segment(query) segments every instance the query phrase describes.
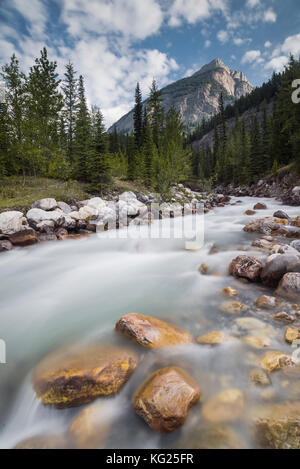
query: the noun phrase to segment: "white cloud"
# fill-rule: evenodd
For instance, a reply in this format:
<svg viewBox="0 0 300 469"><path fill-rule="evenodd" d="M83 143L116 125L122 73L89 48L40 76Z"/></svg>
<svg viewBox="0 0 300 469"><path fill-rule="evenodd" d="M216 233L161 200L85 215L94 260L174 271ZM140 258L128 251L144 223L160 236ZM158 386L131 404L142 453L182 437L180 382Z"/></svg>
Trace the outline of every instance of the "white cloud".
<svg viewBox="0 0 300 469"><path fill-rule="evenodd" d="M285 39L285 40L281 47L281 50L283 53L290 54L290 53L296 56L300 56L300 32L299 34L291 36Z"/></svg>
<svg viewBox="0 0 300 469"><path fill-rule="evenodd" d="M253 8L259 5L260 5L260 0L247 0L246 6L249 8Z"/></svg>
<svg viewBox="0 0 300 469"><path fill-rule="evenodd" d="M223 44L224 44L229 41L229 36L228 32L224 30L220 30L217 35L218 40Z"/></svg>
<svg viewBox="0 0 300 469"><path fill-rule="evenodd" d="M257 62L260 58L261 60L261 52L258 50L250 50L245 53L242 59L242 62L243 64L248 63L252 63Z"/></svg>
<svg viewBox="0 0 300 469"><path fill-rule="evenodd" d="M210 47L211 43L211 41L210 40L206 40L204 46L206 48Z"/></svg>
<svg viewBox="0 0 300 469"><path fill-rule="evenodd" d="M269 41L266 41L264 45L265 48L270 48L272 45L273 44Z"/></svg>
<svg viewBox="0 0 300 469"><path fill-rule="evenodd" d="M269 22L273 23L276 22L277 18L277 16L273 9L271 8L270 8L264 12L264 18L265 22Z"/></svg>
<svg viewBox="0 0 300 469"><path fill-rule="evenodd" d="M243 38L235 37L237 38L233 38L233 43L237 46L241 46L248 43L248 44L252 42L252 39L251 38L247 38L241 39Z"/></svg>
<svg viewBox="0 0 300 469"><path fill-rule="evenodd" d="M191 24L195 24L199 21L209 19L214 13L221 12L226 12L228 7L228 0L174 0L168 12L169 18L169 25L176 27L180 25L182 21L186 21Z"/></svg>
<svg viewBox="0 0 300 469"><path fill-rule="evenodd" d="M62 19L67 26L70 34L78 37L84 32L97 32L98 34L117 33L136 38L143 39L152 34L157 33L161 26L163 21L163 13L159 3L155 0L88 0L62 0Z"/></svg>
<svg viewBox="0 0 300 469"><path fill-rule="evenodd" d="M279 56L270 60L265 66L266 69L270 69L276 71L276 72L280 72L288 62L288 57L284 56Z"/></svg>

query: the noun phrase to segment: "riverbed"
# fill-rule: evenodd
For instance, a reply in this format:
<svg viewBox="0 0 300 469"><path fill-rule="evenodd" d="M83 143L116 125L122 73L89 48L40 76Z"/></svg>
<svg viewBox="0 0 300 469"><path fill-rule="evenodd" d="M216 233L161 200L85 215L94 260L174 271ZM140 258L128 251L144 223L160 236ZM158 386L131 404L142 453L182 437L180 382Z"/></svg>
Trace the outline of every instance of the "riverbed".
<svg viewBox="0 0 300 469"><path fill-rule="evenodd" d="M231 205L214 209L205 215L205 243L200 251L187 251L182 239L117 240L96 236L85 239L40 244L34 247L18 249L0 256L0 336L7 344L7 365L0 365L1 404L0 409L0 448L11 448L23 440L39 434L63 434L80 409L59 410L43 406L36 398L31 383L31 371L44 356L62 346L93 342L124 343L125 339L119 337L114 330L115 323L123 314L135 312L156 317L183 328L196 337L212 330L221 330L238 338L243 332L238 329L236 318L254 316L276 331L271 336L271 348L291 354L291 348L284 340L284 326L266 315L253 312L253 304L260 295L274 292L258 284L246 284L228 276L228 267L232 259L246 251L259 257L264 254L250 247L255 236L244 232L242 227L251 220L244 212L254 206L256 202L264 202L269 209L258 212L257 217L272 216L277 209L285 209L290 216L299 216L299 207L284 207L273 199L246 198L232 198ZM108 419L111 423L106 443L106 448L186 448L197 432L205 433L211 427L204 421L201 411L201 402L192 409L184 427L170 435L156 435L131 408L132 395L142 381L153 371L162 366L179 365L191 374L200 388L203 402L210 396L226 388L239 388L246 397L245 416L236 423L229 425L231 430L237 432L246 448L254 447L250 425L249 409L265 402L276 402L292 397L279 376L274 378L269 396L249 382L249 368L262 351L250 349L241 339L218 347L210 348L198 344L151 352L141 351L139 367L118 395L105 401L105 411L102 415L103 426ZM221 292L227 285L239 291L238 301L248 306L249 310L238 315L230 315L220 309L225 299ZM208 266L208 275L200 275L199 268L202 263Z"/></svg>

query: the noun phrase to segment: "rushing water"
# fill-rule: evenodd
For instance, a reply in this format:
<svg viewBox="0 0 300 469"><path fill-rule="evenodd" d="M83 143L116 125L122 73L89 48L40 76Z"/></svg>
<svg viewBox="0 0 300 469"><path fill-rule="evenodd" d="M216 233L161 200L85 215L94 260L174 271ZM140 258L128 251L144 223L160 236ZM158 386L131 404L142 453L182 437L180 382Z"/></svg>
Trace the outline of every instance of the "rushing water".
<svg viewBox="0 0 300 469"><path fill-rule="evenodd" d="M35 397L31 384L31 371L41 358L62 345L93 341L108 343L122 341L114 331L115 321L125 313L136 312L164 319L189 331L196 337L212 330L221 330L237 335L236 315L229 315L218 308L225 299L220 292L229 284L240 291L239 300L253 308L253 303L266 289L259 285L246 285L227 275L229 262L244 250L250 253L253 236L241 231L250 218L243 214L259 200L251 198L242 198L240 203L216 209L205 216L205 247L199 252L186 251L181 240L144 240L136 241L99 239L96 235L88 239L43 244L26 249L15 250L0 257L0 337L7 343L7 365L0 365L0 447L9 448L26 438L43 433L63 433L79 410L60 410L44 407ZM257 388L248 383L248 362L261 352L249 349L241 340L213 348L195 345L156 352L142 352L140 366L118 396L106 400L106 414L100 418L113 420L107 446L114 448L156 448L179 447L186 444L199 426L205 433L206 426L201 415L201 403L193 408L183 428L171 435L158 436L131 410L131 398L134 391L146 376L160 366L181 365L196 379L202 392L203 400L226 387L237 387L245 392L249 406L262 399ZM258 317L277 330L272 336L272 348L290 352L290 347L283 340L284 327L268 317ZM246 414L238 429L248 447L252 445ZM261 212L261 216L271 215L282 206L270 199L258 199L268 205L268 210ZM272 387L274 400L286 397L284 389L275 379ZM202 263L208 264L210 275L202 276L198 270ZM299 215L299 209L288 207L289 215ZM217 249L211 253L213 243ZM260 257L261 252L253 251ZM248 318L249 313L241 313Z"/></svg>

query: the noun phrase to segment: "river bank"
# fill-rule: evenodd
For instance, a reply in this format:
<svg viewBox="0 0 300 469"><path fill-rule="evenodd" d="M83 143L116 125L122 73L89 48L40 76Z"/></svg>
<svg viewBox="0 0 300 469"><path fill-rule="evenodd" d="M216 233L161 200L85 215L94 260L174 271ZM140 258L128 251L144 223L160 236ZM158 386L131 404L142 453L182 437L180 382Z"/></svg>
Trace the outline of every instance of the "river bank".
<svg viewBox="0 0 300 469"><path fill-rule="evenodd" d="M140 240L137 247L136 241L91 238L65 243L41 243L30 249L16 250L0 258L1 269L5 274L0 286L1 302L1 336L8 345L8 363L3 371L9 374L22 369L25 375L11 378L9 390L4 393L8 414L2 418L1 447L12 447L29 438L36 437L24 446L69 446L64 437L81 422L83 430L89 420L83 419L82 410L94 418L96 429L90 440L72 445L113 448L129 448L191 448L296 446L298 440L298 366L290 366L293 353L292 343L286 340L287 327L297 331L299 326L297 301L275 295L279 302L272 301L277 285L266 286L260 273L269 256L285 256L286 245L291 245L299 228L292 223L300 213L296 207L284 207L273 199L233 198L229 204L209 211L205 217L205 247L199 252L185 252L182 240ZM92 345L131 349L138 362L132 375L115 396L76 408L59 409L43 405L36 395L34 376L43 359L61 348L84 349ZM181 426L168 434L158 434L138 414L138 404L133 409L131 402L140 387L155 371L175 366L182 369L195 383L189 414ZM186 332L191 339L186 344L148 349L130 340L123 332L129 325L114 330L120 320L133 312L159 319ZM261 264L258 275L248 282L249 262L229 275L229 265L240 256L254 257ZM272 439L272 425L278 426L278 419L288 437ZM284 210L289 218L268 219L279 210ZM258 233L243 230L250 222L254 232L256 219L266 220L256 223ZM265 204L266 208L253 210L257 203ZM292 424L287 428L287 416Z"/></svg>

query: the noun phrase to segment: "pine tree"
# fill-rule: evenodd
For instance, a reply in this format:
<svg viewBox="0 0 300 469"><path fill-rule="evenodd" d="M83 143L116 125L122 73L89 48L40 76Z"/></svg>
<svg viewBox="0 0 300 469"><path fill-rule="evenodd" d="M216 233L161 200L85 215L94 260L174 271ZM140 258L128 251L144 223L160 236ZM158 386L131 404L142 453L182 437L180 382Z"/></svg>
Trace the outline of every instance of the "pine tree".
<svg viewBox="0 0 300 469"><path fill-rule="evenodd" d="M8 119L7 106L5 103L1 103L0 106L0 179L7 175L7 170L9 163L9 134Z"/></svg>
<svg viewBox="0 0 300 469"><path fill-rule="evenodd" d="M155 80L154 78L150 91L150 95L148 100L149 112L149 116L152 132L153 140L158 150L160 142L161 131L163 127L164 119L164 110L162 104L161 91L159 91Z"/></svg>
<svg viewBox="0 0 300 469"><path fill-rule="evenodd" d="M143 148L142 146L141 152L144 162L144 173L143 177L145 185L149 188L151 188L153 184L154 180L154 169L155 149L155 145L153 139L151 128L149 121L147 121L146 124Z"/></svg>
<svg viewBox="0 0 300 469"><path fill-rule="evenodd" d="M75 155L75 175L79 180L88 181L88 161L90 156L91 148L91 120L89 111L86 100L84 82L82 74L79 78L78 92L79 94L79 102L75 125L74 153Z"/></svg>
<svg viewBox="0 0 300 469"><path fill-rule="evenodd" d="M74 65L70 62L65 66L66 70L64 77L63 84L62 88L64 93L64 108L63 112L67 130L67 154L70 161L72 164L74 157L74 139L76 116L78 108L78 82L76 78L76 73L74 69Z"/></svg>
<svg viewBox="0 0 300 469"><path fill-rule="evenodd" d="M142 96L139 83L137 83L137 85L135 93L135 98L134 117L133 115L134 123L134 131L135 143L138 150L140 149L143 142L143 111Z"/></svg>
<svg viewBox="0 0 300 469"><path fill-rule="evenodd" d="M92 126L92 148L89 153L88 166L88 178L92 185L93 189L102 192L111 182L111 178L108 154L108 138L103 121L103 115L99 109L93 109Z"/></svg>

